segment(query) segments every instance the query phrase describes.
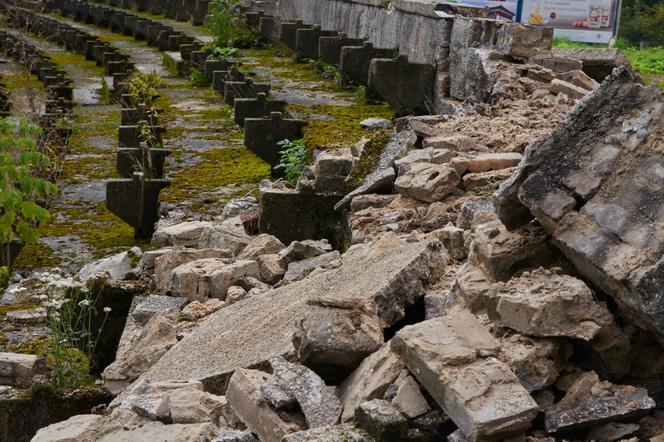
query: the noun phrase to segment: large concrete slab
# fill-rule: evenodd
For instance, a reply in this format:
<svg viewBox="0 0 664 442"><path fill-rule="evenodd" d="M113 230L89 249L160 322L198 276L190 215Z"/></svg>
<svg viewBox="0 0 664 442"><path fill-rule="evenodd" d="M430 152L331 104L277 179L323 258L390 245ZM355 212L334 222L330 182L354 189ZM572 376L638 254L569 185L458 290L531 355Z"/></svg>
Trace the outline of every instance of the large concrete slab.
<svg viewBox="0 0 664 442"><path fill-rule="evenodd" d="M404 307L424 295L423 283L438 277L448 259L446 251L440 242L404 242L394 236L387 236L371 244L354 246L344 255L341 267L247 299L216 312L175 346L143 376L153 381L179 379L201 380L205 385L207 390L217 394L224 394L229 379L236 368L266 367L268 359L277 356L293 357L294 353L292 338L297 322L306 315L306 301L317 296L332 294L341 298L363 298L375 301L382 327L387 327L404 316Z"/></svg>

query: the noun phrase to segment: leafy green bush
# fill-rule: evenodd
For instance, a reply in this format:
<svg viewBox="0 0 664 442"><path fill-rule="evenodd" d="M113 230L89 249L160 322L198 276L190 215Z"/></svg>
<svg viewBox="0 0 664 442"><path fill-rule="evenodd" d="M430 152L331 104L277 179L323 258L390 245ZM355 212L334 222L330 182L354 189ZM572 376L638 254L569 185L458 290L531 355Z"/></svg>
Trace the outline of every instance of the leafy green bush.
<svg viewBox="0 0 664 442"><path fill-rule="evenodd" d="M214 0L209 5L208 11L207 26L211 33L215 36L215 40L212 46L221 47L225 47L229 46L234 30L238 25L241 18L237 11L239 0Z"/></svg>
<svg viewBox="0 0 664 442"><path fill-rule="evenodd" d="M284 178L293 185L295 185L304 169L307 152L305 139L300 139L292 141L285 139L277 143L280 148L280 164L275 167L276 169L284 171Z"/></svg>
<svg viewBox="0 0 664 442"><path fill-rule="evenodd" d="M128 93L137 96L140 102L150 106L159 96L157 89L163 86L163 81L160 75L153 71L146 74L136 71L130 76L127 87Z"/></svg>
<svg viewBox="0 0 664 442"><path fill-rule="evenodd" d="M204 73L199 70L195 68L192 68L191 71L189 80L191 85L195 87L203 87L207 85L208 83Z"/></svg>
<svg viewBox="0 0 664 442"><path fill-rule="evenodd" d="M40 151L37 143L42 132L40 126L22 121L16 125L8 119L1 119L0 124L0 255L5 263L9 262L11 241L19 240L26 244L34 243L39 239L38 225L49 220L49 211L42 206L49 197L57 192L56 185L40 176L41 171L49 169L51 165L49 157Z"/></svg>

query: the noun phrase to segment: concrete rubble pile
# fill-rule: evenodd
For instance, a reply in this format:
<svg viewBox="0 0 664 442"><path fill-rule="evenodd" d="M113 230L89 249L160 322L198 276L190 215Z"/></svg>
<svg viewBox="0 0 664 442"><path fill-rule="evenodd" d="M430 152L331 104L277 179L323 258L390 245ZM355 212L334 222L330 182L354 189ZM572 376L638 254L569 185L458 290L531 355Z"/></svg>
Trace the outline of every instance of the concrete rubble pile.
<svg viewBox="0 0 664 442"><path fill-rule="evenodd" d="M113 274L110 285L135 275L151 285L142 296L134 296L114 362L103 371L103 384L116 397L101 414L78 415L40 430L33 441L145 440L267 442L340 441L615 441L664 440L664 368L661 358L664 335L664 209L664 91L642 85L629 67L618 67L600 84L583 72L581 61L550 53L551 35L541 32L534 43L529 28L503 29L490 48L471 44L486 21L466 19L452 29L449 112L438 115L403 117L374 153L377 136L336 153L320 153L301 177L298 190L338 194L332 205L347 221L345 243L325 234L288 242L270 234L245 232L242 215L256 207L228 211L228 218L212 221L160 222L148 251L130 266L124 255L84 270L86 278L101 270ZM38 370L39 362L0 354L0 378L19 383ZM373 164L355 186L350 185L355 173L373 157Z"/></svg>

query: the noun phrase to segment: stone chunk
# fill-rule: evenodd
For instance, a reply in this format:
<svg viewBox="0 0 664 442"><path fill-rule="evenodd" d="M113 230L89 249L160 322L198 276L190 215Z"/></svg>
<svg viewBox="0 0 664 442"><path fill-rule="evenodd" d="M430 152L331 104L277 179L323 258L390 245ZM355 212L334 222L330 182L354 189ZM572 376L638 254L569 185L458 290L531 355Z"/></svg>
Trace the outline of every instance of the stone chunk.
<svg viewBox="0 0 664 442"><path fill-rule="evenodd" d="M175 424L165 425L160 422L149 422L144 425L127 430L121 428L106 434L96 440L100 442L123 442L154 441L158 440L175 441L195 442L202 440L211 440L218 431L216 425L211 423L193 424Z"/></svg>
<svg viewBox="0 0 664 442"><path fill-rule="evenodd" d="M287 247L278 253L278 261L281 266L287 268L291 262L302 260L318 256L333 251L327 239L318 241L312 240L305 240L303 241L294 241Z"/></svg>
<svg viewBox="0 0 664 442"><path fill-rule="evenodd" d="M269 360L273 375L297 400L302 410L309 428L334 425L339 421L342 409L341 403L320 377L310 369L302 365L289 363L282 356Z"/></svg>
<svg viewBox="0 0 664 442"><path fill-rule="evenodd" d="M453 167L460 177L469 172L473 173L490 171L491 170L498 170L513 167L519 164L522 158L522 154L514 152L506 153L487 153L474 156L457 156L450 161L450 167Z"/></svg>
<svg viewBox="0 0 664 442"><path fill-rule="evenodd" d="M590 92L588 90L571 83L558 79L552 80L550 88L551 92L555 94L562 93L568 96L573 99L578 99L582 98Z"/></svg>
<svg viewBox="0 0 664 442"><path fill-rule="evenodd" d="M12 385L16 386L27 387L32 384L32 378L36 375L45 372L46 367L43 357L32 355L13 353L0 352L0 385Z"/></svg>
<svg viewBox="0 0 664 442"><path fill-rule="evenodd" d="M230 250L208 249L200 249L184 248L178 246L165 253L155 259L155 270L154 275L157 291L163 294L169 294L172 290L172 271L177 267L183 264L193 261L206 258L228 258L232 257Z"/></svg>
<svg viewBox="0 0 664 442"><path fill-rule="evenodd" d="M410 419L415 418L426 413L431 410L431 408L422 394L419 386L412 376L406 375L395 383L396 391L393 399L392 399L390 404Z"/></svg>
<svg viewBox="0 0 664 442"><path fill-rule="evenodd" d="M286 247L279 239L271 235L265 234L260 234L252 238L246 247L238 257L241 259L255 259L261 255L270 254L276 254Z"/></svg>
<svg viewBox="0 0 664 442"><path fill-rule="evenodd" d="M119 280L125 279L138 271L137 265L142 255L142 250L138 247L134 247L129 250L85 265L78 273L78 276L81 281L86 281L95 274L100 273L108 273L112 279Z"/></svg>
<svg viewBox="0 0 664 442"><path fill-rule="evenodd" d="M606 306L596 301L590 288L582 281L576 278L540 268L531 272L525 272L518 277L492 285L487 301L487 311L491 319L500 325L508 327L526 335L542 337L567 337L589 341L604 327L613 323L613 318Z"/></svg>
<svg viewBox="0 0 664 442"><path fill-rule="evenodd" d="M408 429L408 423L405 417L385 400L376 399L370 401L364 402L358 406L356 413L356 421L358 425L379 441L406 440Z"/></svg>
<svg viewBox="0 0 664 442"><path fill-rule="evenodd" d="M317 269L325 269L336 268L341 264L340 259L340 253L337 251L333 251L325 254L306 259L299 261L292 262L288 265L288 269L284 276L284 281L296 281L305 278L308 274Z"/></svg>
<svg viewBox="0 0 664 442"><path fill-rule="evenodd" d="M250 431L230 430L232 429L221 428L219 434L212 442L259 442Z"/></svg>
<svg viewBox="0 0 664 442"><path fill-rule="evenodd" d="M490 277L494 280L503 281L508 280L512 275L515 265L537 267L544 265L551 260L552 253L546 241L546 235L541 228L534 226L528 226L512 231L508 231L503 224L497 221L480 225L475 231L475 239L473 243L477 256Z"/></svg>
<svg viewBox="0 0 664 442"><path fill-rule="evenodd" d="M105 381L120 381L131 382L155 363L177 342L176 333L176 327L174 322L161 315L155 314L148 322L126 353L116 360L104 370L103 377Z"/></svg>
<svg viewBox="0 0 664 442"><path fill-rule="evenodd" d="M387 129L392 128L392 123L390 120L383 118L377 118L369 118L362 120L359 124L362 129L370 130Z"/></svg>
<svg viewBox="0 0 664 442"><path fill-rule="evenodd" d="M439 165L427 163L417 163L410 166L409 170L405 174L398 177L395 182L395 189L401 194L419 200L431 203L443 199L455 191L460 181L456 172L452 169L444 165Z"/></svg>
<svg viewBox="0 0 664 442"><path fill-rule="evenodd" d="M321 427L292 433L284 437L281 442L366 442L371 442L370 435L364 431L350 424L343 424L339 425Z"/></svg>
<svg viewBox="0 0 664 442"><path fill-rule="evenodd" d="M157 420L167 424L181 424L211 422L217 422L222 414L222 409L227 405L224 397L212 395L203 391L203 386L200 382L190 381L176 381L152 383L146 380L132 388L125 400L121 403L120 407L129 409L141 416L151 420Z"/></svg>
<svg viewBox="0 0 664 442"><path fill-rule="evenodd" d="M646 389L629 386L614 385L606 381L600 382L596 374L589 372L579 377L568 389L564 398L551 409L546 412L545 419L546 430L551 433L586 429L604 423L615 421L626 421L635 420L650 413L655 406L655 401L649 397Z"/></svg>
<svg viewBox="0 0 664 442"><path fill-rule="evenodd" d="M198 301L193 301L183 308L181 317L188 321L196 321L209 315L215 312L224 306L223 302L215 298L211 298L204 302Z"/></svg>
<svg viewBox="0 0 664 442"><path fill-rule="evenodd" d="M46 308L32 308L34 309L21 310L17 310L11 311L6 313L4 319L9 322L19 324L37 324L46 322L47 318L47 312Z"/></svg>
<svg viewBox="0 0 664 442"><path fill-rule="evenodd" d="M286 271L279 263L278 254L268 254L266 255L262 255L257 258L257 262L259 267L259 279L264 282L272 285L277 283L284 276Z"/></svg>
<svg viewBox="0 0 664 442"><path fill-rule="evenodd" d="M432 319L401 329L393 339L392 346L403 358L410 372L414 374L431 395L469 440L497 439L504 435L528 429L537 412L537 405L509 368L493 356L497 355L500 345L471 313L464 311L456 311L442 317Z"/></svg>
<svg viewBox="0 0 664 442"><path fill-rule="evenodd" d="M253 433L257 434L263 442L281 442L282 438L289 433L301 430L299 426L292 422L284 421L277 412L270 407L261 393L261 386L278 382L272 375L255 370L237 369L230 379L226 399L237 415Z"/></svg>
<svg viewBox="0 0 664 442"><path fill-rule="evenodd" d="M299 322L293 338L293 344L299 360L314 366L356 368L364 358L378 349L383 343L382 329L373 303L361 298L340 299L336 296L309 299L304 318Z"/></svg>
<svg viewBox="0 0 664 442"><path fill-rule="evenodd" d="M172 273L172 285L174 293L189 300L204 300L210 296L224 300L228 289L232 285L240 278L248 276L257 278L259 276L257 262L247 260L240 260L230 263L226 260L215 258L207 258L189 262L175 268Z"/></svg>
<svg viewBox="0 0 664 442"><path fill-rule="evenodd" d="M363 360L359 367L349 375L339 387L338 394L343 404L342 422L347 422L354 417L357 406L362 402L382 398L388 388L406 367L401 360L390 348L389 342Z"/></svg>
<svg viewBox="0 0 664 442"><path fill-rule="evenodd" d="M74 442L80 440L79 438L93 428L103 419L101 415L87 414L76 415L66 420L52 424L39 430L31 440L33 442Z"/></svg>
<svg viewBox="0 0 664 442"><path fill-rule="evenodd" d="M191 221L157 229L152 238L152 243L153 247L158 248L169 246L179 246L196 248L201 249L209 248L214 249L229 249L233 254L237 254L248 244L251 239L249 236L216 223L201 221Z"/></svg>
<svg viewBox="0 0 664 442"><path fill-rule="evenodd" d="M185 299L167 296L153 295L149 295L135 307L131 313L138 324L144 325L156 314L168 315L179 310L186 303Z"/></svg>

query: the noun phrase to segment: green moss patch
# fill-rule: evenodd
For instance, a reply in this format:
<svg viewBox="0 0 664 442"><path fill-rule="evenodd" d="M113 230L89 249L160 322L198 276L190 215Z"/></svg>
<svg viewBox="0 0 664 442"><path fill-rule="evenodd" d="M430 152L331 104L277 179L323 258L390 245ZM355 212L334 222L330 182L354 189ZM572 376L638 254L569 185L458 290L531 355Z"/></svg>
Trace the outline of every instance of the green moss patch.
<svg viewBox="0 0 664 442"><path fill-rule="evenodd" d="M346 180L349 189L354 189L360 186L365 177L375 169L381 154L390 138L391 130L379 130L372 134L369 141L365 145L360 158Z"/></svg>

